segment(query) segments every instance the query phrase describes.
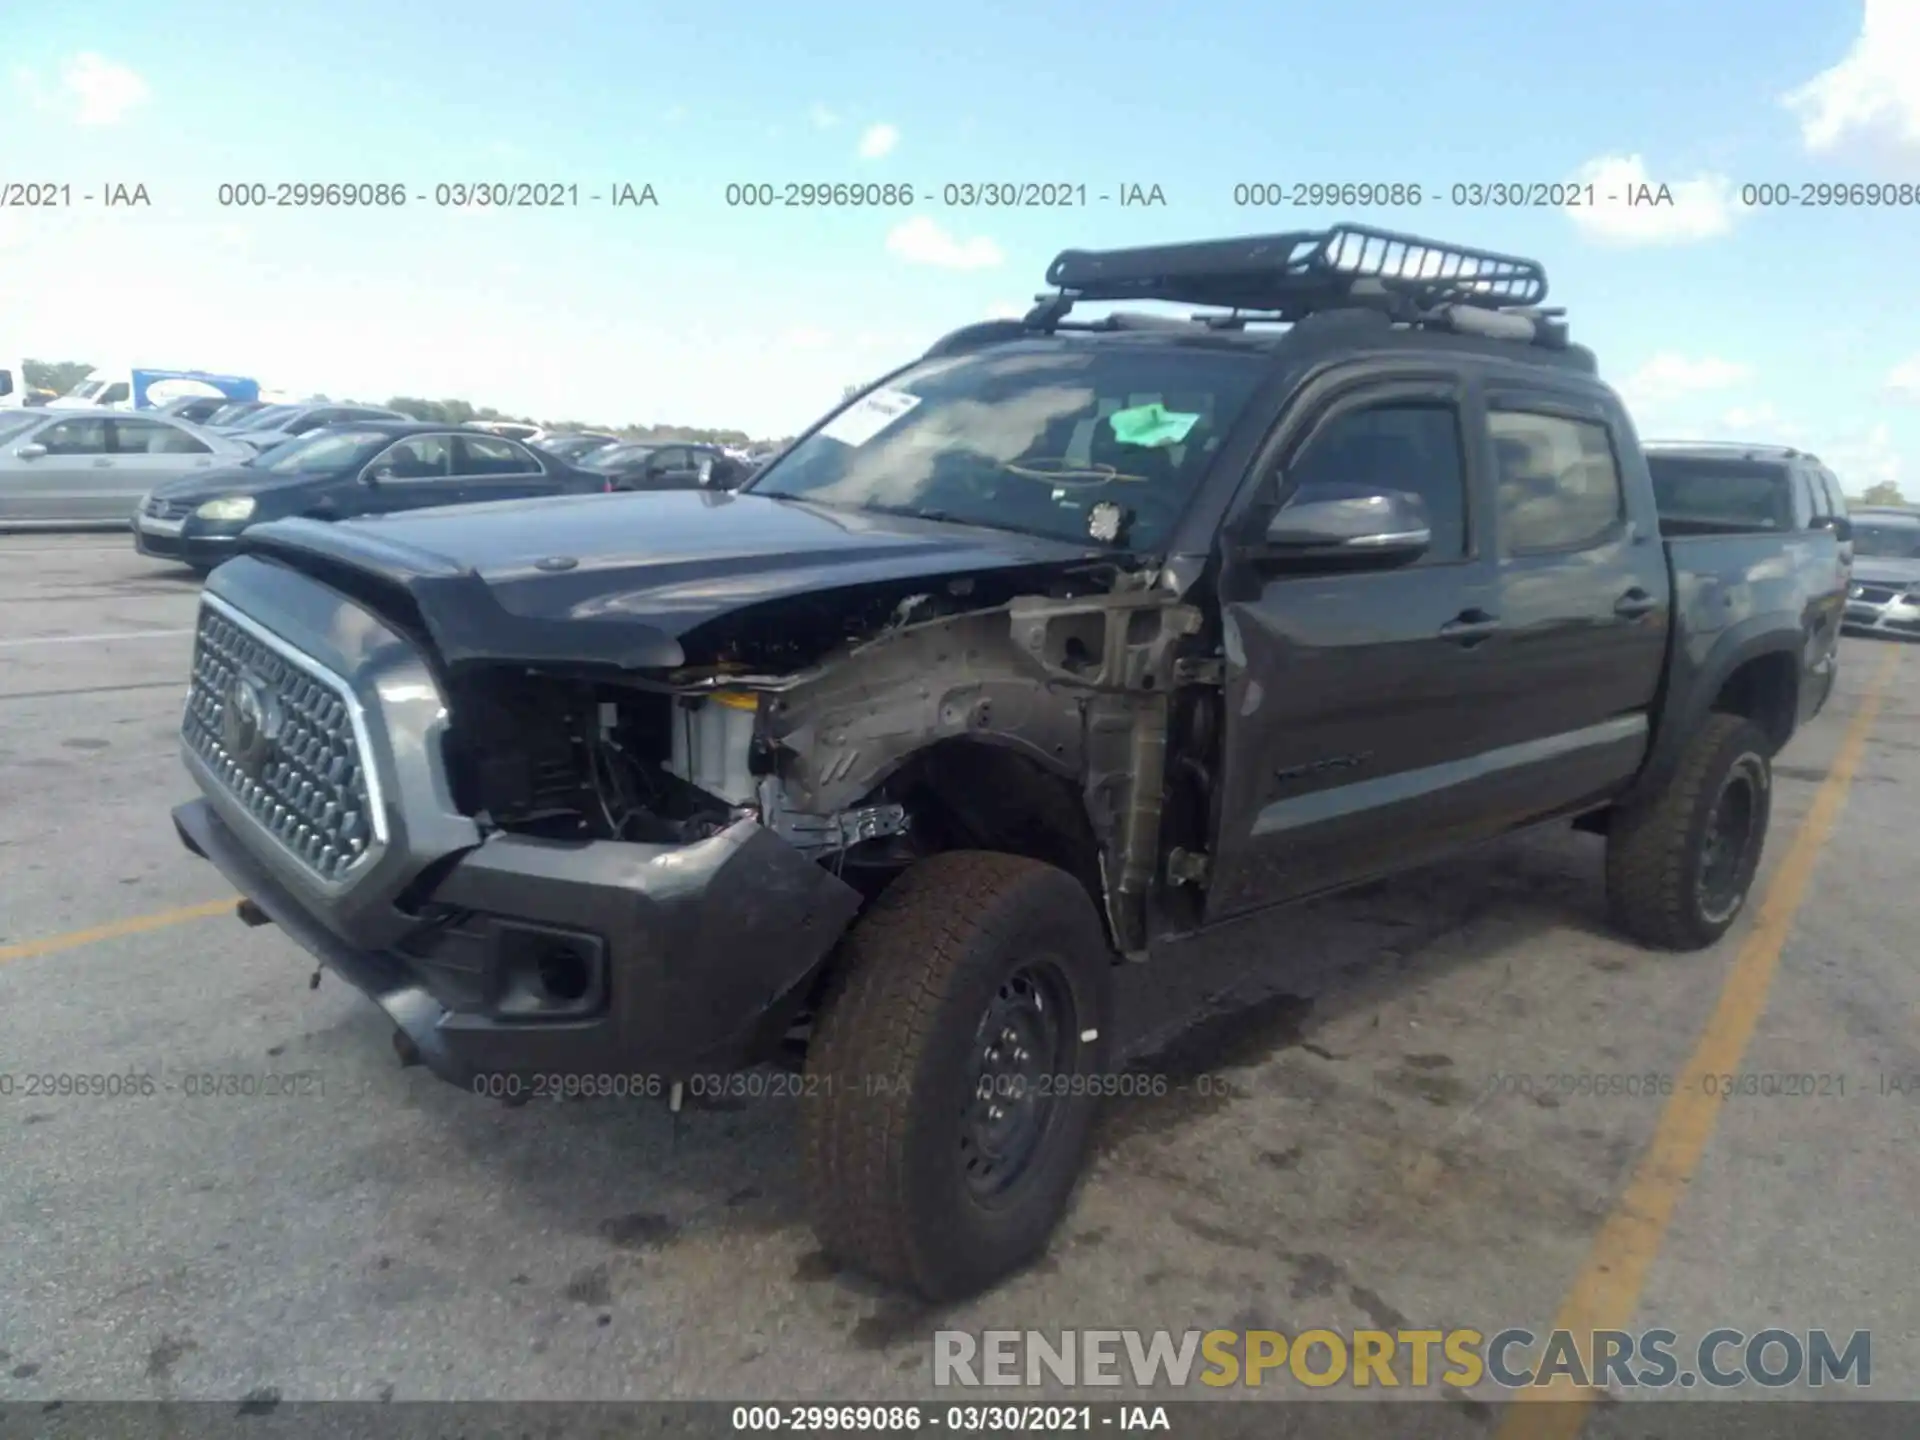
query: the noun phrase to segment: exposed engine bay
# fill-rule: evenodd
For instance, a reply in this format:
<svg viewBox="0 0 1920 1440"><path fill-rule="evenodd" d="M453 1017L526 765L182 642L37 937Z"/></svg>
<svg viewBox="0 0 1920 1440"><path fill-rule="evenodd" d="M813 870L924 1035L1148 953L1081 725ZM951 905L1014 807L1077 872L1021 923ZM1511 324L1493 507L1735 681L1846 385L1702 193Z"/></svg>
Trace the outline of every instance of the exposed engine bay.
<svg viewBox="0 0 1920 1440"><path fill-rule="evenodd" d="M1205 812L1208 795L1179 796L1180 777L1167 775L1168 731L1187 725L1175 655L1201 629L1201 615L1143 577L1126 575L1083 595L980 597L963 590L890 598L877 616L859 615L869 632L826 650L795 641L794 617L778 617L774 653L742 636L718 636L698 666L667 673L576 674L507 665L466 668L450 680L446 759L457 805L485 828L546 837L689 845L749 817L855 884L864 873L880 881L920 856L948 847L1016 847L1076 872L1102 902L1123 951L1146 933L1145 896L1161 872L1162 808L1168 795L1183 812ZM771 674L767 660L800 660L812 648L814 659Z"/></svg>

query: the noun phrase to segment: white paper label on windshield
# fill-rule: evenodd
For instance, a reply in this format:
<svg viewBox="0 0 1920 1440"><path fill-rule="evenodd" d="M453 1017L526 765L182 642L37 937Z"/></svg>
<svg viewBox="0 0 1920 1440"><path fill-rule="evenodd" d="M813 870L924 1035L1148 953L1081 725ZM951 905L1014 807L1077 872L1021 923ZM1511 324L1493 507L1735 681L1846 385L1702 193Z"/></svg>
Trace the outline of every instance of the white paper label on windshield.
<svg viewBox="0 0 1920 1440"><path fill-rule="evenodd" d="M862 446L921 403L919 397L903 391L882 389L869 394L836 417L820 430L820 434L851 446Z"/></svg>

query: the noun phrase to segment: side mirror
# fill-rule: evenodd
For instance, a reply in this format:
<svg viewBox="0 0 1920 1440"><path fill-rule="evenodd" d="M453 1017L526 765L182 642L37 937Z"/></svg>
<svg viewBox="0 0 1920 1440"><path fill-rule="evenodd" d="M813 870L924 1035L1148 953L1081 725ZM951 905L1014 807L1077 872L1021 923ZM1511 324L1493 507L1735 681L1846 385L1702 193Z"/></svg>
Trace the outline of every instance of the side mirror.
<svg viewBox="0 0 1920 1440"><path fill-rule="evenodd" d="M1425 501L1414 492L1358 487L1319 487L1306 498L1296 497L1274 514L1255 550L1257 558L1274 561L1338 558L1398 563L1417 557L1429 547L1432 537Z"/></svg>
<svg viewBox="0 0 1920 1440"><path fill-rule="evenodd" d="M28 442L17 447L14 451L15 456L20 459L30 461L45 457L49 452L44 444L37 442Z"/></svg>
<svg viewBox="0 0 1920 1440"><path fill-rule="evenodd" d="M1836 515L1818 517L1812 528L1831 530L1838 542L1843 543L1849 542L1853 537L1853 528L1849 517Z"/></svg>
<svg viewBox="0 0 1920 1440"><path fill-rule="evenodd" d="M389 466L383 466L370 470L362 475L362 483L371 487L394 479L393 469Z"/></svg>

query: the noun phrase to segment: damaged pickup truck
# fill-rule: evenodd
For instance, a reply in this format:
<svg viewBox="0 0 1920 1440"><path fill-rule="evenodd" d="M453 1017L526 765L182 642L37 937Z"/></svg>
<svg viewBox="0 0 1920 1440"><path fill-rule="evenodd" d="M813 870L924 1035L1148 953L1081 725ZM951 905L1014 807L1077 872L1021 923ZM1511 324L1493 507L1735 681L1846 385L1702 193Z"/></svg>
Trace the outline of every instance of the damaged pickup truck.
<svg viewBox="0 0 1920 1440"><path fill-rule="evenodd" d="M1650 477L1627 414L1552 310L1538 263L1347 226L1332 231L1060 256L1026 319L965 327L828 416L740 491L597 495L257 527L205 587L182 741L202 797L173 812L180 837L243 892L242 919L277 925L387 1012L401 1057L482 1095L682 1093L693 1079L773 1063L796 1072L805 1178L822 1243L842 1262L935 1299L976 1291L1040 1254L1068 1202L1115 1050L1113 970L1209 928L1555 819L1606 835L1606 889L1621 927L1654 947L1710 945L1742 910L1768 826L1771 758L1833 684L1831 535L1662 537ZM1206 308L1193 317L1073 309L1131 299Z"/></svg>

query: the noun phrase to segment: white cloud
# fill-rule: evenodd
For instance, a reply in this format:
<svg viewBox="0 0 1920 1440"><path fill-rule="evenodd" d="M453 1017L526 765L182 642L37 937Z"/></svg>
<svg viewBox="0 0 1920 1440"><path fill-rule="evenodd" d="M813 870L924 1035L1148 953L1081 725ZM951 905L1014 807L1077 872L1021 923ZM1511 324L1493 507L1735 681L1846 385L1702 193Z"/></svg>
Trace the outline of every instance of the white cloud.
<svg viewBox="0 0 1920 1440"><path fill-rule="evenodd" d="M814 327L800 327L787 331L781 339L787 348L812 351L824 349L832 345L834 338L830 332Z"/></svg>
<svg viewBox="0 0 1920 1440"><path fill-rule="evenodd" d="M674 105L664 112L663 119L668 125L679 125L687 119L689 113L687 107L683 105Z"/></svg>
<svg viewBox="0 0 1920 1440"><path fill-rule="evenodd" d="M821 130L835 128L842 118L825 104L816 103L808 109L809 118L815 127Z"/></svg>
<svg viewBox="0 0 1920 1440"><path fill-rule="evenodd" d="M1854 142L1867 149L1888 148L1920 156L1920 7L1911 0L1865 0L1861 32L1845 57L1784 97L1783 102L1799 119L1803 144L1810 153L1825 154Z"/></svg>
<svg viewBox="0 0 1920 1440"><path fill-rule="evenodd" d="M896 148L900 137L898 129L891 124L881 123L870 127L863 133L858 146L859 157L866 159L877 159L886 156Z"/></svg>
<svg viewBox="0 0 1920 1440"><path fill-rule="evenodd" d="M889 252L911 263L951 269L967 270L993 267L1002 263L1005 257L999 246L987 236L976 236L963 240L950 234L928 216L918 216L896 225L886 236L886 247Z"/></svg>
<svg viewBox="0 0 1920 1440"><path fill-rule="evenodd" d="M1660 352L1632 372L1617 388L1634 415L1670 413L1676 405L1708 393L1727 390L1752 379L1752 368L1743 363L1712 356L1691 357L1677 352Z"/></svg>
<svg viewBox="0 0 1920 1440"><path fill-rule="evenodd" d="M1906 400L1920 402L1920 353L1896 365L1889 375L1885 383L1887 390L1897 397Z"/></svg>
<svg viewBox="0 0 1920 1440"><path fill-rule="evenodd" d="M77 56L62 68L62 86L73 107L73 117L80 125L101 126L116 124L130 110L144 103L151 95L145 80L128 66L107 59L97 53L87 52Z"/></svg>
<svg viewBox="0 0 1920 1440"><path fill-rule="evenodd" d="M1652 178L1640 155L1612 155L1596 159L1583 166L1572 179L1576 184L1593 187L1593 203L1567 207L1565 214L1581 229L1597 240L1633 245L1688 243L1716 237L1730 230L1734 220L1735 183L1723 175L1705 173L1684 180Z"/></svg>
<svg viewBox="0 0 1920 1440"><path fill-rule="evenodd" d="M1814 446L1816 452L1841 480L1846 493L1857 496L1876 484L1889 483L1898 486L1907 472L1900 452L1893 440L1889 425L1883 423L1838 439L1835 444Z"/></svg>

